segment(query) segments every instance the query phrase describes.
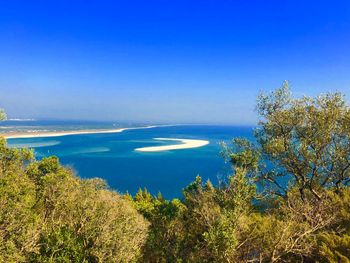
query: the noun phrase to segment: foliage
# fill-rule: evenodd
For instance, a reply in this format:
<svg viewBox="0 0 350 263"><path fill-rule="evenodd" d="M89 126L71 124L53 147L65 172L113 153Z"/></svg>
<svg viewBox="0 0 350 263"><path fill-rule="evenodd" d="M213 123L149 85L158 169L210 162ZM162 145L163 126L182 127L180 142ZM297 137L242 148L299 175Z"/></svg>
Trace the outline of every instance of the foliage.
<svg viewBox="0 0 350 263"><path fill-rule="evenodd" d="M160 194L156 197L152 197L150 193L145 189L144 192L140 189L134 198L134 202L137 209L148 219L151 224L147 240L143 249L143 256L141 262L176 262L178 257L180 240L183 232L183 226L181 221L179 220L184 211L185 207L178 198L170 201L164 199Z"/></svg>
<svg viewBox="0 0 350 263"><path fill-rule="evenodd" d="M265 165L265 169L261 168L259 178L268 186L273 186L274 193L285 196L287 189L279 183L281 178L288 178L292 187L297 187L302 195L306 189L310 190L317 198L321 198L320 193L322 189L335 187L339 190L342 186L347 186L350 182L349 175L350 161L350 110L347 106L342 95L338 93L321 95L316 98L304 97L300 99L292 98L288 88L288 83L284 83L283 87L268 95L261 95L258 100L258 111L261 116L260 127L256 132L256 138L259 144L259 149L264 161L268 161L270 165Z"/></svg>
<svg viewBox="0 0 350 263"><path fill-rule="evenodd" d="M1 140L0 151L0 262L128 262L136 261L140 254L141 248L146 238L148 224L142 216L138 214L129 199L109 190L104 182L99 179L82 180L78 178L69 170L61 166L56 156L45 158L40 161L35 161L31 152L27 150L20 150L7 148L4 140Z"/></svg>
<svg viewBox="0 0 350 263"><path fill-rule="evenodd" d="M240 234L241 229L245 227L243 218L251 212L252 208L251 202L255 193L255 189L254 185L248 183L243 170L239 170L234 177L230 177L228 183L222 184L220 187L214 188L210 181L203 183L201 177L198 176L194 182L184 189L184 199L181 201L177 199L170 201L164 200L161 196L153 197L146 191L140 190L135 196L134 201L137 208L151 223L150 231L147 243L144 248L142 262L230 262L235 259L235 248L245 242Z"/></svg>
<svg viewBox="0 0 350 263"><path fill-rule="evenodd" d="M0 109L0 121L5 120L6 120L7 117L5 111L2 109Z"/></svg>
<svg viewBox="0 0 350 263"><path fill-rule="evenodd" d="M346 263L350 262L350 234L340 235L333 233L323 233L318 237L320 245L318 251L320 258L326 262L337 262Z"/></svg>

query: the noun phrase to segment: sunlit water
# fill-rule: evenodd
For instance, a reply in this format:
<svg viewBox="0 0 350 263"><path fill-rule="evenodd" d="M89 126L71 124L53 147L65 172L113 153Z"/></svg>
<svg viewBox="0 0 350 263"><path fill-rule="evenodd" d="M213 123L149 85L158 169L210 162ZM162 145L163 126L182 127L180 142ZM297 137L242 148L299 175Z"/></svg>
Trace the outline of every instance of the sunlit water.
<svg viewBox="0 0 350 263"><path fill-rule="evenodd" d="M229 141L235 137L252 137L253 127L211 126L197 126L182 125L184 126L160 127L149 129L127 130L121 133L105 134L95 134L73 135L58 137L15 139L9 139L8 144L13 147L29 147L34 149L37 158L53 155L58 156L62 164L72 167L80 177L85 178L100 177L106 180L110 187L120 192L128 192L133 194L140 188L146 188L153 194L160 192L167 198L180 197L182 189L191 182L200 174L204 180L210 179L215 184L221 178L225 177L230 171L220 155L220 141ZM172 144L175 142L152 140L156 137L209 140L209 144L199 148L177 150L158 152L138 152L133 149L142 147Z"/></svg>

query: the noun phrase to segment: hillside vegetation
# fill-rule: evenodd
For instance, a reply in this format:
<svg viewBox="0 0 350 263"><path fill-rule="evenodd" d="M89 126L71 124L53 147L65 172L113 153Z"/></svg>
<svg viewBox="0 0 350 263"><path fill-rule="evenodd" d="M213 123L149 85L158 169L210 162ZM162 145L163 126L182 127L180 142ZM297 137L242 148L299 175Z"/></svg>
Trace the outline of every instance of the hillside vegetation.
<svg viewBox="0 0 350 263"><path fill-rule="evenodd" d="M290 93L286 82L281 88L270 94L259 96L257 105L260 121L255 133L255 142L236 137L231 145L223 144L222 156L232 164L232 175L215 186L209 181L203 182L199 176L185 188L181 199L166 200L161 195L153 196L146 190L141 190L134 196L119 194L113 191L100 179L81 180L72 171L60 165L57 157L50 157L37 161L29 150L7 148L5 140L0 140L0 262L345 262L350 262L350 110L340 93L327 94L314 98L294 99Z"/></svg>

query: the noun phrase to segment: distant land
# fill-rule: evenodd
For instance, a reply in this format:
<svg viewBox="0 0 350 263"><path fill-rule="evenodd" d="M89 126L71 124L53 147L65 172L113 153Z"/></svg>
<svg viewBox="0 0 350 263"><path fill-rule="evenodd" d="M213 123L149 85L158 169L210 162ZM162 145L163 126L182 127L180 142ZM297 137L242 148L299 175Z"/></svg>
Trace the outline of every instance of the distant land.
<svg viewBox="0 0 350 263"><path fill-rule="evenodd" d="M71 130L64 130L60 131L52 130L54 131L42 130L30 130L17 132L0 133L0 135L8 139L36 138L57 137L72 135L96 134L100 134L119 133L128 130L150 129L151 128L161 127L176 126L174 125L147 125L149 126L135 127L122 128L114 129L93 129ZM206 140L189 139L167 138L154 138L154 140L169 141L181 142L181 144L177 144L158 146L136 148L135 151L142 152L159 152L164 151L185 149L196 148L204 146L210 143Z"/></svg>
<svg viewBox="0 0 350 263"><path fill-rule="evenodd" d="M150 128L159 127L160 126L150 125L149 126L139 127L120 128L116 129L86 129L80 130L58 131L48 131L36 130L32 130L17 132L12 132L4 133L0 134L0 136L2 136L8 139L21 138L30 138L51 137L55 137L71 135L87 134L108 133L117 133L125 131L123 130L142 129L146 129Z"/></svg>

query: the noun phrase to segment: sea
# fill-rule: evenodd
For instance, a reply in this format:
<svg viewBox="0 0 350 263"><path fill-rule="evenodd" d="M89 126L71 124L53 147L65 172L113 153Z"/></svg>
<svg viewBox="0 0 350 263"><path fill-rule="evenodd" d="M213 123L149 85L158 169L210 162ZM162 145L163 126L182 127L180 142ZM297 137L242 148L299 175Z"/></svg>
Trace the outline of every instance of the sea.
<svg viewBox="0 0 350 263"><path fill-rule="evenodd" d="M193 181L198 174L205 181L209 179L214 185L232 173L230 165L224 161L221 155L221 142L231 143L232 139L238 137L252 139L254 127L250 126L196 125L174 125L164 126L160 125L152 128L143 128L145 124L116 123L104 122L62 121L17 121L7 121L0 123L0 132L19 131L54 131L88 129L115 129L119 127L137 127L138 129L125 130L119 133L108 133L69 135L57 137L27 138L8 139L7 142L10 147L25 148L33 148L37 160L52 155L58 156L62 164L72 169L80 178L93 178L98 177L104 179L110 188L121 193L135 194L138 190L146 188L153 195L160 193L166 198L181 198L183 188ZM153 140L159 138L197 139L210 141L208 145L198 148L165 151L159 152L141 152L135 151L136 148L174 144L174 142Z"/></svg>

